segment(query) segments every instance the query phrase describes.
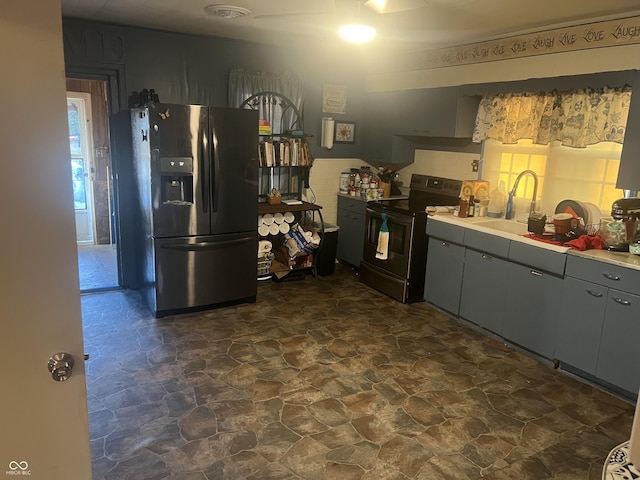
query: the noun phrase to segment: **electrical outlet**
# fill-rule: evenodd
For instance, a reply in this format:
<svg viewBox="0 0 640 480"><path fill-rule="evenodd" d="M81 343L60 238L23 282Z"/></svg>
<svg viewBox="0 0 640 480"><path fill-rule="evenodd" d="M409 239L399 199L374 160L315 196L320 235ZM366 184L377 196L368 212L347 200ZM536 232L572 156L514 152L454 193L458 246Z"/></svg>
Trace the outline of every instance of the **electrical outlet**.
<svg viewBox="0 0 640 480"><path fill-rule="evenodd" d="M477 159L475 160L473 160L471 164L472 168L472 172L478 172L479 170L479 165L480 161Z"/></svg>

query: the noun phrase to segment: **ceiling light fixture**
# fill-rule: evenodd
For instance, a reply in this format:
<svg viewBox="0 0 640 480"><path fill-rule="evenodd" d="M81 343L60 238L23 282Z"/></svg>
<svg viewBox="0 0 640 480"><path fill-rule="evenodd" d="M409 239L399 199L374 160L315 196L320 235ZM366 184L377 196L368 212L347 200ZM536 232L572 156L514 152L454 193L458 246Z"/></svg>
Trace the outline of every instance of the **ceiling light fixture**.
<svg viewBox="0 0 640 480"><path fill-rule="evenodd" d="M376 29L370 26L359 24L350 24L348 25L344 25L339 28L339 35L344 39L351 42L358 43L364 43L372 40L376 33Z"/></svg>
<svg viewBox="0 0 640 480"><path fill-rule="evenodd" d="M251 14L251 11L245 8L236 6L219 4L215 4L204 7L205 12L209 15L223 18L228 19L243 17Z"/></svg>

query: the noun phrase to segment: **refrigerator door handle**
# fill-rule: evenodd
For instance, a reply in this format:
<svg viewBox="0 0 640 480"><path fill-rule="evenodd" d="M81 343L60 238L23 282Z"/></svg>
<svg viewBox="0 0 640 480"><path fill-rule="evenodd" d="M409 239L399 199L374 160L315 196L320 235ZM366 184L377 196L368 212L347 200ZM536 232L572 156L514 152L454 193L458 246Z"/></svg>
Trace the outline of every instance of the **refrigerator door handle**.
<svg viewBox="0 0 640 480"><path fill-rule="evenodd" d="M185 244L186 243L166 244L161 245L161 248L172 250L188 251L209 250L207 249L225 248L231 245L242 243L249 241L254 241L254 237L248 236L236 239L220 241L206 241L202 242Z"/></svg>
<svg viewBox="0 0 640 480"><path fill-rule="evenodd" d="M202 188L201 193L203 209L204 214L208 212L208 194L210 186L209 181L210 174L209 173L209 163L207 160L208 145L206 136L207 136L206 130L202 130L202 139L200 143L200 153L199 157L200 161L200 169L202 181Z"/></svg>
<svg viewBox="0 0 640 480"><path fill-rule="evenodd" d="M216 212L218 204L218 177L219 165L217 151L217 138L212 119L210 122L210 153L211 162L210 173L210 177L212 197L212 212Z"/></svg>

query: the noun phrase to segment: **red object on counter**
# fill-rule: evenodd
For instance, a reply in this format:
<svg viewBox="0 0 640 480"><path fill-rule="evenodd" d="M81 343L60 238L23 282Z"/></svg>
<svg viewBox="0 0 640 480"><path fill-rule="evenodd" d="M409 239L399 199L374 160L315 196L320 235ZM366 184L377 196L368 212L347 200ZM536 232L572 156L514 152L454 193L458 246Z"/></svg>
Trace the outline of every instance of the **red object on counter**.
<svg viewBox="0 0 640 480"><path fill-rule="evenodd" d="M534 234L523 234L522 236L542 242L560 246L566 246L582 251L592 249L605 249L605 243L599 235L583 235L577 238L564 243L554 240L544 238Z"/></svg>
<svg viewBox="0 0 640 480"><path fill-rule="evenodd" d="M604 241L602 239L599 235L583 235L575 239L564 243L563 245L568 246L581 251L592 249L604 249L605 247Z"/></svg>

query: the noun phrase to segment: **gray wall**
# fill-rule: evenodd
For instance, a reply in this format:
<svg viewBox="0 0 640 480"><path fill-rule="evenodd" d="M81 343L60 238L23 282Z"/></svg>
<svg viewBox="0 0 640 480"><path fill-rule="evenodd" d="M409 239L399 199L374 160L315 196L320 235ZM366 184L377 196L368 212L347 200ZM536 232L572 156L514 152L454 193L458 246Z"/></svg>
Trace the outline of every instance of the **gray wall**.
<svg viewBox="0 0 640 480"><path fill-rule="evenodd" d="M118 70L119 101L111 106L113 114L119 109L128 108L134 103L131 93L153 88L164 103L199 104L226 107L227 103L228 76L231 69L242 68L252 71L291 71L305 81L305 102L303 114L306 134L314 136L310 139L313 155L337 157L359 157L359 145L337 145L332 151L320 150L322 84L327 83L346 85L348 90L347 113L339 118L356 121L361 120L364 77L364 69L357 50L347 51L344 57L336 58L327 52L326 58L303 50L289 49L227 39L173 33L65 18L63 22L65 61L68 75L98 74L111 70Z"/></svg>
<svg viewBox="0 0 640 480"><path fill-rule="evenodd" d="M356 50L339 57L308 52L233 40L173 33L65 18L63 24L65 63L67 77L103 79L108 82L112 157L117 178L115 182L115 201L118 214L116 228L119 242L121 282L124 287L136 288L138 283L133 272L136 259L130 257L133 227L128 212L135 207L135 187L131 174L131 160L128 109L138 101L136 94L144 89L154 89L163 103L198 104L227 107L228 74L232 68L242 68L252 71L292 71L305 82L305 99L303 113L305 134L310 135L309 142L314 157L360 158L360 143L337 145L331 150L320 150L322 83L347 85L347 114L332 117L359 122L362 118L364 68Z"/></svg>

